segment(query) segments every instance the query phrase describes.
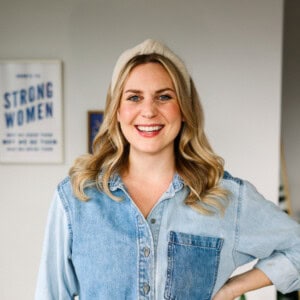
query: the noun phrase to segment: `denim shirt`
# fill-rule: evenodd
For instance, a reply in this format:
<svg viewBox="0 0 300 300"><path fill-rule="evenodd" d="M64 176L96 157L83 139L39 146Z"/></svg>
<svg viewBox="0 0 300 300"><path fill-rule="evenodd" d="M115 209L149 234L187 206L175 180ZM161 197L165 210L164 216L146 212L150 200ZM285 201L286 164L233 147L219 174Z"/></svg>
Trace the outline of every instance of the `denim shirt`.
<svg viewBox="0 0 300 300"><path fill-rule="evenodd" d="M50 209L35 297L36 300L68 300L79 294L79 300L152 299L209 300L224 284L236 268L257 258L256 267L264 272L281 292L286 293L300 288L300 227L276 206L263 198L249 182L238 179L226 172L220 182L221 186L230 191L230 200L224 216L217 214L210 216L200 214L183 203L189 192L179 175L175 175L170 186L145 219L128 194L119 176L115 175L110 182L110 189L114 195L124 199L119 202L112 200L109 196L93 187L85 190L90 198L89 202L81 202L73 196L69 177L61 182L57 189Z"/></svg>

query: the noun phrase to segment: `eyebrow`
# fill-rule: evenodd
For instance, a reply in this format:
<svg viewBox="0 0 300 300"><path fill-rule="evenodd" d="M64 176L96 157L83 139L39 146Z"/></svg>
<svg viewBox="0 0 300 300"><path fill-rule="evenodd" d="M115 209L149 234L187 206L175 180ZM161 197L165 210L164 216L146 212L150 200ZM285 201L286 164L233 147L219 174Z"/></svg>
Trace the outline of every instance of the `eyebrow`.
<svg viewBox="0 0 300 300"><path fill-rule="evenodd" d="M124 92L125 93L143 93L139 90L133 89L129 89Z"/></svg>
<svg viewBox="0 0 300 300"><path fill-rule="evenodd" d="M154 93L159 94L163 92L170 91L174 93L176 92L171 88L164 88L159 90L158 90ZM124 92L125 93L134 93L138 94L142 93L142 91L135 89L129 89Z"/></svg>
<svg viewBox="0 0 300 300"><path fill-rule="evenodd" d="M158 93L156 94L168 91L170 91L174 93L176 92L171 88L164 88L162 89L161 89L155 92Z"/></svg>

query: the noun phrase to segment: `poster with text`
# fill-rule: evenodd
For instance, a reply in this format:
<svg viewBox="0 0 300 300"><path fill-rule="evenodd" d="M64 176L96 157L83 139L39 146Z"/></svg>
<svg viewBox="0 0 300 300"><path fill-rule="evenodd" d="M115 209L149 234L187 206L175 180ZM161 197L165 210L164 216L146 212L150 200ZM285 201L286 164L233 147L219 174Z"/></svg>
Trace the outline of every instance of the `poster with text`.
<svg viewBox="0 0 300 300"><path fill-rule="evenodd" d="M0 110L0 162L5 163L59 163L63 162L62 119L62 65L61 61L0 61L0 97L1 101Z"/></svg>

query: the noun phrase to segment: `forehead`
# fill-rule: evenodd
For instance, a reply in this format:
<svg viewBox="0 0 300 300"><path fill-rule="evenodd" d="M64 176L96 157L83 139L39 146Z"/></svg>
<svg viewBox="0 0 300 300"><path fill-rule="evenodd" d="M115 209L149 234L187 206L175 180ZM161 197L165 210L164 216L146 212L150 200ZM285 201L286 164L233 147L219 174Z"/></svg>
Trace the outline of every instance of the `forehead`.
<svg viewBox="0 0 300 300"><path fill-rule="evenodd" d="M166 85L170 87L174 87L171 77L165 67L158 63L148 62L150 63L146 63L135 66L129 73L125 82L125 87L130 85L143 84L162 85Z"/></svg>

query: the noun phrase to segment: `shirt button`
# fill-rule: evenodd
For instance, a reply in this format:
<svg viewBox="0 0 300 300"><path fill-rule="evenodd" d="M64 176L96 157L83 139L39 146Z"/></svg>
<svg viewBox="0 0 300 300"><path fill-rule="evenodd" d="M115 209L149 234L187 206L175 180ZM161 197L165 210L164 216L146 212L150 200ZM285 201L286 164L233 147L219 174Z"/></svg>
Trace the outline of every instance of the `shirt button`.
<svg viewBox="0 0 300 300"><path fill-rule="evenodd" d="M145 283L143 286L143 290L145 295L147 295L149 293L150 289L150 288L149 284Z"/></svg>
<svg viewBox="0 0 300 300"><path fill-rule="evenodd" d="M156 223L156 219L154 218L152 218L150 222L152 223L150 224L155 224Z"/></svg>
<svg viewBox="0 0 300 300"><path fill-rule="evenodd" d="M144 248L144 253L145 257L148 257L150 253L150 249L147 247Z"/></svg>

